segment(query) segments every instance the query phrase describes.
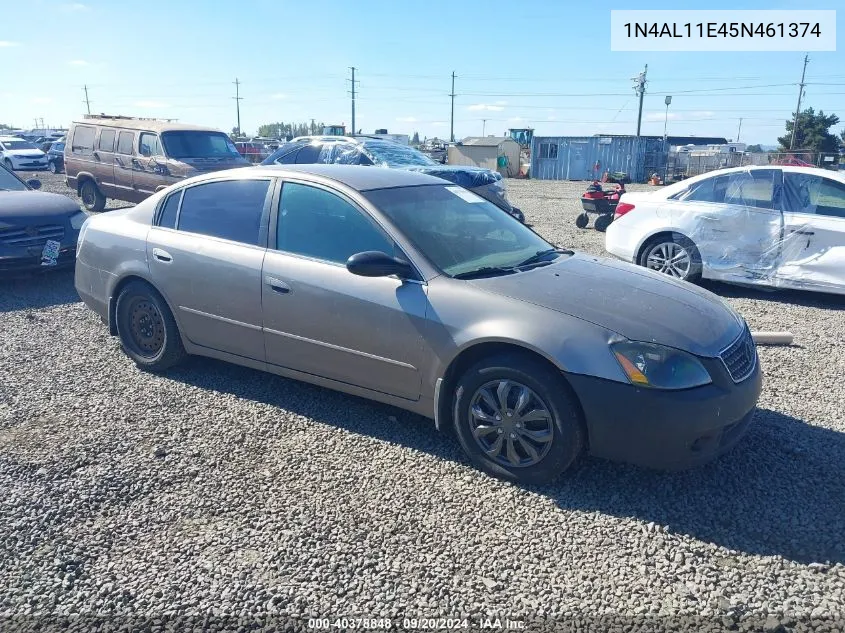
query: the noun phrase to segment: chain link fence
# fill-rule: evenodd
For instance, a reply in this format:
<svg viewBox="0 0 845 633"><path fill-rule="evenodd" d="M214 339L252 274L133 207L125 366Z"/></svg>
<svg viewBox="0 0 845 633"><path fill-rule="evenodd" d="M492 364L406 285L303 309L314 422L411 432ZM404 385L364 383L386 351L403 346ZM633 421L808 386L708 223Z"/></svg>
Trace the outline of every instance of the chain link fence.
<svg viewBox="0 0 845 633"><path fill-rule="evenodd" d="M669 152L666 168L666 177L668 181L676 181L719 169L746 166L797 166L816 167L834 170L845 169L845 157L837 153L795 152L724 152L689 151L685 152Z"/></svg>

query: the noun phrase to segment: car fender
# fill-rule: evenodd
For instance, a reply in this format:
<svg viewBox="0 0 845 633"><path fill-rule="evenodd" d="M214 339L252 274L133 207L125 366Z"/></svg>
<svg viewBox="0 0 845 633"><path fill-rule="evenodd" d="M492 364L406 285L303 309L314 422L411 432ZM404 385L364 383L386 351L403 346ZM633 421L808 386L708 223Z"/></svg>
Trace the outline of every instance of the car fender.
<svg viewBox="0 0 845 633"><path fill-rule="evenodd" d="M79 196L81 184L87 179L91 179L96 184L98 184L95 178L91 172L85 171L80 171L74 176L67 175L67 180L74 182L77 193Z"/></svg>

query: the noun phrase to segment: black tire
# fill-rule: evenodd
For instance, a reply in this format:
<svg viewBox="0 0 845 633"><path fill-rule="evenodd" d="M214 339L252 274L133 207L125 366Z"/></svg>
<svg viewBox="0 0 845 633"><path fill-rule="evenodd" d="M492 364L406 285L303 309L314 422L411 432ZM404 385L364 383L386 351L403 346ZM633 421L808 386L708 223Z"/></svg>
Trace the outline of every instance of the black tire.
<svg viewBox="0 0 845 633"><path fill-rule="evenodd" d="M57 165L55 161L49 161L48 166L48 170L53 174L58 174L59 170Z"/></svg>
<svg viewBox="0 0 845 633"><path fill-rule="evenodd" d="M86 209L93 212L99 212L104 209L106 202L106 198L93 180L88 179L83 182L80 188L80 196Z"/></svg>
<svg viewBox="0 0 845 633"><path fill-rule="evenodd" d="M582 213L576 217L575 223L577 227L581 229L586 228L589 222L589 217L587 213Z"/></svg>
<svg viewBox="0 0 845 633"><path fill-rule="evenodd" d="M480 469L496 477L525 484L542 484L553 480L574 463L584 447L584 424L580 407L574 394L559 373L542 362L520 353L504 353L481 361L468 369L460 379L454 396L453 419L459 442L471 461ZM477 425L478 418L470 412L481 390L505 381L514 385L505 395L505 409L517 414L503 430L504 422L494 432L489 432L491 425ZM532 464L531 457L522 448L525 444L525 433L545 433L545 429L531 431L527 426L517 429L520 411L527 418L527 406L533 406L532 413L544 408L549 414L548 422L540 420L523 423L546 425L551 441L532 444L539 460ZM503 464L510 456L499 454L498 459L485 452L481 442L498 437L499 446L506 442L511 446L520 445L516 451L525 455L526 465ZM526 388L531 392L531 399L520 410L518 402L511 404L520 395L520 388ZM473 433L483 428L485 432L479 441ZM504 439L517 437L512 431L520 435L515 441Z"/></svg>
<svg viewBox="0 0 845 633"><path fill-rule="evenodd" d="M140 281L131 281L121 291L118 297L115 312L115 318L122 349L140 368L154 372L161 372L175 365L185 358L186 354L176 322L167 304L158 292L148 284Z"/></svg>
<svg viewBox="0 0 845 633"><path fill-rule="evenodd" d="M595 219L594 226L595 230L601 232L605 232L608 227L613 221L613 216L608 214L604 215L601 215Z"/></svg>
<svg viewBox="0 0 845 633"><path fill-rule="evenodd" d="M645 244L640 253L638 264L649 269L658 271L679 279L693 283L700 281L702 272L702 263L700 254L694 243L684 235L676 233L655 236ZM686 251L689 261L689 267L684 266L680 271L661 266L660 259L665 260L667 254L672 251L670 245Z"/></svg>

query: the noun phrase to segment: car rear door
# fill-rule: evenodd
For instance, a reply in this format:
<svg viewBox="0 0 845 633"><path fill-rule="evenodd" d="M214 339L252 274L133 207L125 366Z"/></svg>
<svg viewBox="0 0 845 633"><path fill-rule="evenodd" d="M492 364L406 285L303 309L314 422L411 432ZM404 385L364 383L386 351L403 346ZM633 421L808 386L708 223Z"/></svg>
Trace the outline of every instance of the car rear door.
<svg viewBox="0 0 845 633"><path fill-rule="evenodd" d="M272 180L267 178L203 181L176 191L160 205L156 222L148 234L147 255L153 282L162 292L176 314L183 336L196 345L264 362L264 340L262 331L261 272L266 249L267 229L272 193Z"/></svg>
<svg viewBox="0 0 845 633"><path fill-rule="evenodd" d="M135 140L136 132L132 130L121 130L118 134L117 150L114 156L114 166L113 170L114 180L114 197L123 200L131 202L140 202L145 197L139 196L134 184L134 167L133 163L136 159Z"/></svg>
<svg viewBox="0 0 845 633"><path fill-rule="evenodd" d="M845 289L845 183L816 173L785 170L782 203L784 217L783 258L779 274L787 285L817 290Z"/></svg>
<svg viewBox="0 0 845 633"><path fill-rule="evenodd" d="M95 151L93 153L94 159L98 165L98 171L101 175L98 183L103 194L108 197L115 197L114 168L115 151L117 142L117 131L113 128L100 127Z"/></svg>
<svg viewBox="0 0 845 633"><path fill-rule="evenodd" d="M730 281L749 280L764 280L776 274L780 259L780 241L783 219L776 201L781 188L782 176L780 169L741 170L717 175L697 182L675 198L668 199L658 209L657 213L665 218L668 225L681 228L697 247L702 257L705 277Z"/></svg>
<svg viewBox="0 0 845 633"><path fill-rule="evenodd" d="M393 241L362 208L337 192L318 185L285 181L282 188L269 248L264 261L262 293L267 363L412 400L419 399L423 324L428 303L424 283L389 277L370 278L354 275L346 269L345 262L355 253L372 250L394 253L396 248Z"/></svg>

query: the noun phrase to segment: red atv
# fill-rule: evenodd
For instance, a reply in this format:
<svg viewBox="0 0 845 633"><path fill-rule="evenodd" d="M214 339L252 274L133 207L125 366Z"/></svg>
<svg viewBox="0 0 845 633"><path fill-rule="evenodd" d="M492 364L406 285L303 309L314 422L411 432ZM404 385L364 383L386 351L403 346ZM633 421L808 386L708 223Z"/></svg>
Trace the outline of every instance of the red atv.
<svg viewBox="0 0 845 633"><path fill-rule="evenodd" d="M597 231L604 232L613 220L614 214L620 198L626 191L623 183L617 183L613 189L605 190L599 181L593 181L581 197L581 201L584 212L577 216L575 223L578 228L585 228L589 223L589 214L594 213L598 215L594 222L594 227Z"/></svg>

